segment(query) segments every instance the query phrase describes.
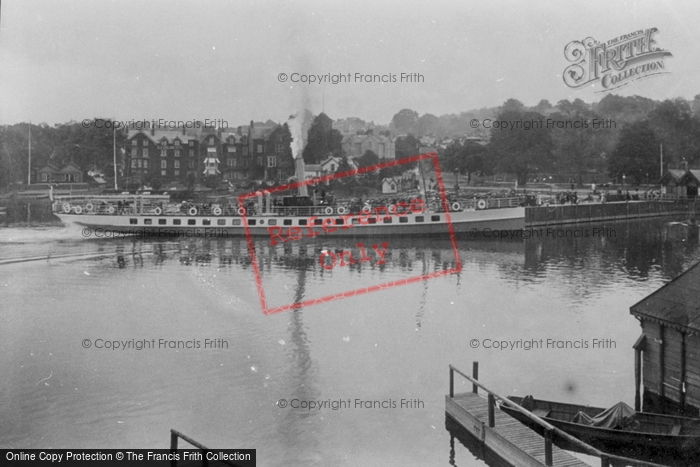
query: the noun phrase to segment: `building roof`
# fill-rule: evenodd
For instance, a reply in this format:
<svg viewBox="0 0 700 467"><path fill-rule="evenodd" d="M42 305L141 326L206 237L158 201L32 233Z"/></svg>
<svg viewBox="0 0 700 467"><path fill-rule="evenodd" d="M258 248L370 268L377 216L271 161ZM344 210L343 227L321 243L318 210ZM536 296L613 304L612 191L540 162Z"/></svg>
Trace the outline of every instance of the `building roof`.
<svg viewBox="0 0 700 467"><path fill-rule="evenodd" d="M630 313L641 319L656 322L670 326L682 331L692 330L696 332L700 331L700 261L686 271L665 285L630 308Z"/></svg>
<svg viewBox="0 0 700 467"><path fill-rule="evenodd" d="M169 144L173 144L175 139L178 139L183 142L187 142L191 139L197 139L189 130L187 134L183 134L182 129L162 129L158 128L153 130L149 129L142 130L134 129L130 129L128 133L127 139L131 140L131 139L140 134L144 135L156 144L158 144L165 138Z"/></svg>
<svg viewBox="0 0 700 467"><path fill-rule="evenodd" d="M39 172L57 172L60 168L51 162L47 162L46 165L36 171Z"/></svg>
<svg viewBox="0 0 700 467"><path fill-rule="evenodd" d="M700 182L700 170L694 169L688 169L684 174L680 182L682 184L687 184L689 180L690 179L694 179L695 182L698 183Z"/></svg>
<svg viewBox="0 0 700 467"><path fill-rule="evenodd" d="M67 173L82 172L82 169L74 163L70 162L67 164L58 171L58 173Z"/></svg>
<svg viewBox="0 0 700 467"><path fill-rule="evenodd" d="M667 182L673 181L676 183L680 182L680 181L686 173L686 170L674 169L669 169L663 176L658 183L663 185L669 183Z"/></svg>

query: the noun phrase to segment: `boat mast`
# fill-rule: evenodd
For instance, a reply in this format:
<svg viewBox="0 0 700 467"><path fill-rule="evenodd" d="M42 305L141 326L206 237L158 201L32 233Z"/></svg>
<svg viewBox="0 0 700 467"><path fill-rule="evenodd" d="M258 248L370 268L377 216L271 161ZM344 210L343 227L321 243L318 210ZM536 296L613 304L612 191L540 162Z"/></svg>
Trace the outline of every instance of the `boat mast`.
<svg viewBox="0 0 700 467"><path fill-rule="evenodd" d="M29 122L28 137L28 185L31 185L31 121Z"/></svg>
<svg viewBox="0 0 700 467"><path fill-rule="evenodd" d="M114 118L112 123L113 131L113 155L114 177L114 186L115 192L118 188L117 187L117 171L116 144L116 129L114 123Z"/></svg>

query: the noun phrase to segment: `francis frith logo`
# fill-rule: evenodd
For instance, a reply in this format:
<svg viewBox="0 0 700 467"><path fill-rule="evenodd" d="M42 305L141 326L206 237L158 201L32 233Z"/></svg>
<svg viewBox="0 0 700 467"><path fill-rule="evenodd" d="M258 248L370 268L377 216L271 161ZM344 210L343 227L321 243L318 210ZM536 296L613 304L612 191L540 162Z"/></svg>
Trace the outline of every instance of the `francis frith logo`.
<svg viewBox="0 0 700 467"><path fill-rule="evenodd" d="M603 42L597 41L590 36L582 41L572 41L565 47L564 52L566 59L573 63L564 70L563 78L566 85L572 88L578 88L599 81L603 89L597 92L607 92L629 84L636 80L659 74L668 73L664 58L673 54L658 47L653 36L658 32L658 28L650 28L645 30L640 30Z"/></svg>

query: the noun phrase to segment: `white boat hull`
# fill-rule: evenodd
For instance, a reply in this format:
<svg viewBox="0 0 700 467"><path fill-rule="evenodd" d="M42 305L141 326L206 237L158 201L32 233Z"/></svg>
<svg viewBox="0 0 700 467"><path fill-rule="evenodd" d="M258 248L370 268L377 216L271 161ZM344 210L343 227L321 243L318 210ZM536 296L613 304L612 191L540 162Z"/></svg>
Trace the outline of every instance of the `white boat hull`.
<svg viewBox="0 0 700 467"><path fill-rule="evenodd" d="M339 237L369 236L418 235L449 235L450 223L455 234L467 233L471 236L488 235L494 231L521 231L525 226L525 207L449 212L449 222L447 213L411 213L400 216L322 215L310 217L276 215L264 216L209 216L125 214L121 215L95 214L55 213L64 223L76 225L93 230L90 236L114 237L113 233L154 237L193 236L227 237L232 236L246 236L246 221L251 235L281 239L298 236L311 237L327 235Z"/></svg>

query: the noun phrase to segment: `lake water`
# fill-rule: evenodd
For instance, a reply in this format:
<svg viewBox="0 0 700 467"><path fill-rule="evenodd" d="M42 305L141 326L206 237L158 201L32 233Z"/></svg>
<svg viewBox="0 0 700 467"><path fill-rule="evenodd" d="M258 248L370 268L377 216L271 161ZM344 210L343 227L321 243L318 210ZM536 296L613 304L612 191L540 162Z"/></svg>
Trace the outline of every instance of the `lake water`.
<svg viewBox="0 0 700 467"><path fill-rule="evenodd" d="M39 203L27 218L23 207L0 230L0 420L0 447L22 448L167 448L171 427L210 447L256 448L260 466L350 466L487 465L459 443L453 443L445 425L444 395L448 392L449 363L470 372L473 360L480 361L480 380L498 392L609 407L620 400L634 404L633 344L641 332L628 308L700 259L697 236L668 220L607 224L607 236L534 239L519 242L458 240L462 272L299 309L264 316L247 247L240 239L178 239L169 241L87 239L45 216ZM449 241L437 238L403 239L328 240L272 249L263 239L256 242L262 284L271 307L454 268L456 263ZM329 270L322 268L318 258L322 250L359 252L356 243L388 243L386 264L363 263ZM494 341L541 340L589 342L589 349L485 349ZM281 408L280 398L293 405L326 401L323 409ZM608 348L590 348L593 339L615 342ZM456 377L458 393L472 387ZM127 349L102 349L114 341Z"/></svg>

